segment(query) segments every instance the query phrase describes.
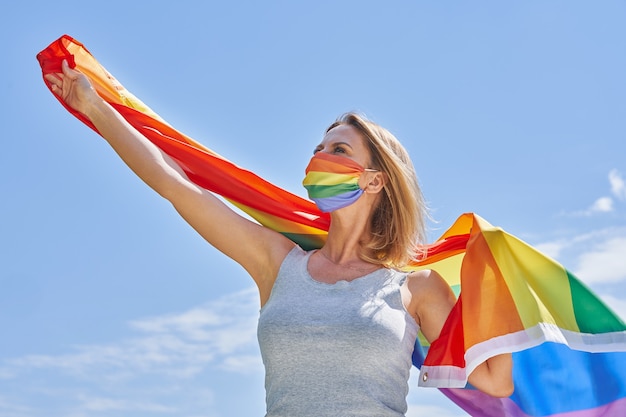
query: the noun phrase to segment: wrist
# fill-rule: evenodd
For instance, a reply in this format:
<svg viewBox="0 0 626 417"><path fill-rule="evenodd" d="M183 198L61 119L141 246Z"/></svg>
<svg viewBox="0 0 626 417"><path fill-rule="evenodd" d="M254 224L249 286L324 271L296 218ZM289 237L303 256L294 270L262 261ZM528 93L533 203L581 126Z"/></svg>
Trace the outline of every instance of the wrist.
<svg viewBox="0 0 626 417"><path fill-rule="evenodd" d="M86 101L82 109L79 110L93 123L99 119L105 114L108 109L108 105L101 97L95 94Z"/></svg>

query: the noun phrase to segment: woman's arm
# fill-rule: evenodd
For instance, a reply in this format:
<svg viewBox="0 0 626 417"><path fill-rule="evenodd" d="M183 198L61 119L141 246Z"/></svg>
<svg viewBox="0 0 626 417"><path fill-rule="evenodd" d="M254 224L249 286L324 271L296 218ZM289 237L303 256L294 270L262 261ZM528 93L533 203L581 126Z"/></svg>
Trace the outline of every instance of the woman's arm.
<svg viewBox="0 0 626 417"><path fill-rule="evenodd" d="M194 184L171 158L144 137L125 120L110 105L100 98L91 85L87 77L72 68L64 61L62 65L63 73L46 75L46 79L51 83L52 91L71 107L85 115L133 172L158 193L172 203L181 216L213 246L242 265L251 275L260 288L262 300L268 296L280 263L288 251L293 247L293 243L278 233L254 223L239 215L211 193Z"/></svg>
<svg viewBox="0 0 626 417"><path fill-rule="evenodd" d="M495 397L508 397L514 392L514 385L512 377L512 370L513 362L511 353L507 353L494 356L488 359L476 367L469 376L468 380L470 384L484 392Z"/></svg>
<svg viewBox="0 0 626 417"><path fill-rule="evenodd" d="M425 337L431 342L438 338L445 322L456 300L454 295L449 286L437 272L430 270L414 272L409 277L407 288L411 295L408 310L412 312ZM512 376L512 359L511 354L502 354L490 358L476 367L468 377L468 382L478 389L490 395L497 397L507 397L512 394L514 387Z"/></svg>

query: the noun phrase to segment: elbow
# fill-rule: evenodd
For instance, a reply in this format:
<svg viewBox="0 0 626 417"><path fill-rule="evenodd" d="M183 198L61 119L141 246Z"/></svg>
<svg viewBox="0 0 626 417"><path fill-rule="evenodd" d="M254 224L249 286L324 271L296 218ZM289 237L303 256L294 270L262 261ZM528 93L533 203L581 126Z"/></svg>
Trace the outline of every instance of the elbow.
<svg viewBox="0 0 626 417"><path fill-rule="evenodd" d="M475 369L470 376L469 382L477 388L487 394L494 397L502 398L511 396L515 390L512 372L513 363L511 354L502 354L490 358Z"/></svg>
<svg viewBox="0 0 626 417"><path fill-rule="evenodd" d="M514 384L512 380L510 380L492 387L491 392L486 392L490 395L494 397L503 398L509 397L513 394L514 390Z"/></svg>
<svg viewBox="0 0 626 417"><path fill-rule="evenodd" d="M514 384L512 378L499 378L498 380L482 381L474 379L474 381L470 377L469 383L476 388L486 394L490 396L500 398L504 398L508 397L512 395L514 391Z"/></svg>
<svg viewBox="0 0 626 417"><path fill-rule="evenodd" d="M481 384L472 385L479 390L488 395L493 397L500 398L505 398L509 397L513 394L514 390L514 384L511 378L507 380L491 381L491 383Z"/></svg>

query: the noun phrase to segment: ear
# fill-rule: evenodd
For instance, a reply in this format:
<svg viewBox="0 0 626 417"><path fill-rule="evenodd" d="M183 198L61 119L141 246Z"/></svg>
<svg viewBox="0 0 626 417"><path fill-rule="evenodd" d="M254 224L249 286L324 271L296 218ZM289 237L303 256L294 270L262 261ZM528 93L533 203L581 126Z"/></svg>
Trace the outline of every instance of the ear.
<svg viewBox="0 0 626 417"><path fill-rule="evenodd" d="M368 172L366 177L367 183L364 189L365 192L372 193L379 193L383 188L387 180L385 173L378 171L376 172Z"/></svg>

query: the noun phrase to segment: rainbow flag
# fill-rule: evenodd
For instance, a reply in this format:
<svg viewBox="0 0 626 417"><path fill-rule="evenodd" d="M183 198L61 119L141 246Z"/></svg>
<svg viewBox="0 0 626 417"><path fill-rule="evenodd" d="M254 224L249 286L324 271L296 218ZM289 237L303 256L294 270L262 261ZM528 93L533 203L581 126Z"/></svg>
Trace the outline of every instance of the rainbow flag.
<svg viewBox="0 0 626 417"><path fill-rule="evenodd" d="M421 336L417 341L413 361L420 370L420 385L437 387L472 416L497 417L574 417L626 416L626 325L585 286L562 266L513 236L491 225L473 213L464 214L434 243L425 247L425 256L406 268L410 270L429 268L438 271L459 296L439 338L429 346ZM142 134L174 159L194 183L222 196L261 224L285 235L306 249L318 248L324 243L330 219L312 203L271 184L251 172L241 168L173 128L127 90L103 68L81 43L65 34L37 55L43 74L60 72L62 59L88 76L99 94ZM505 399L489 397L467 385L467 374L486 358L505 352L513 352L515 392ZM94 126L80 114L66 106L67 110L94 130Z"/></svg>
<svg viewBox="0 0 626 417"><path fill-rule="evenodd" d="M424 259L411 268L430 268L438 271L458 294L458 299L438 339L427 350L423 339L418 341L412 362L420 369L420 384L425 386L450 387L441 391L473 416L558 417L626 416L626 327L623 321L608 309L587 287L561 265L545 256L527 244L474 214L464 214L446 231ZM515 391L511 397L503 399L488 396L466 385L466 374L488 357L505 352L513 352Z"/></svg>

